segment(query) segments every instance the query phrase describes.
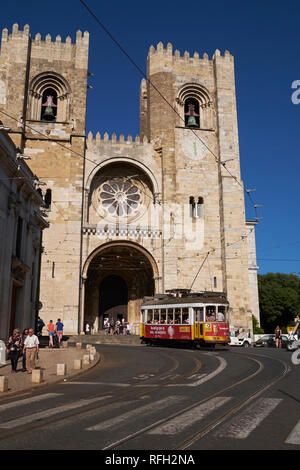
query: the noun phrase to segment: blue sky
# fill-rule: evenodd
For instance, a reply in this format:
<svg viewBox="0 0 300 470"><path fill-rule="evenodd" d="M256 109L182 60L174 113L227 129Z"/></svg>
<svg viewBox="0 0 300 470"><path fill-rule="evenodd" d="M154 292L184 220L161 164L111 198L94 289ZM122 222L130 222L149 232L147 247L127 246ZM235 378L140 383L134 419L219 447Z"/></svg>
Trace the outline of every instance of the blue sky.
<svg viewBox="0 0 300 470"><path fill-rule="evenodd" d="M205 51L211 57L217 47L223 53L227 48L235 58L236 85L242 177L246 188L257 188L251 195L255 202L264 206L258 208L259 223L256 232L257 253L259 273L273 272L300 273L300 220L299 216L300 156L300 106L292 103L292 81L300 80L299 27L300 3L295 1L225 1L203 2L198 0L191 2L154 0L150 2L126 1L101 2L96 0L84 0L139 66L145 70L147 54L150 46L162 41L165 45L169 42L183 54L186 49L192 54L196 51L202 56ZM7 27L11 31L12 23L17 22L21 28L28 22L33 36L40 31L43 39L48 32L54 37L59 33L64 41L69 34L74 42L77 29L90 31L90 48L89 71L95 74L88 81L93 87L88 93L87 130L128 135L139 135L139 92L140 76L137 71L84 8L78 0L53 1L49 2L15 0L1 5L0 29ZM246 213L248 219L254 219L254 212L246 197Z"/></svg>

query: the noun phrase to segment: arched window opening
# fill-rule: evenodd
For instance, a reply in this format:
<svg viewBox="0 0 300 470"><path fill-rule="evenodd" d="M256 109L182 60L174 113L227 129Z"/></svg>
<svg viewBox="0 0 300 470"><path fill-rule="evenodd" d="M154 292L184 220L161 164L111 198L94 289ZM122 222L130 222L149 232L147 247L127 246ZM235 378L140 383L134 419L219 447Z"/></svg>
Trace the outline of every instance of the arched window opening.
<svg viewBox="0 0 300 470"><path fill-rule="evenodd" d="M190 217L195 218L199 218L203 217L203 207L204 201L202 197L198 197L197 202L196 201L195 197L191 196L190 197L189 199Z"/></svg>
<svg viewBox="0 0 300 470"><path fill-rule="evenodd" d="M214 119L213 102L209 91L202 85L198 83L186 83L177 92L175 100L178 105L178 111L182 119L184 119L185 127L212 130L214 126ZM181 122L177 121L179 125L182 126Z"/></svg>
<svg viewBox="0 0 300 470"><path fill-rule="evenodd" d="M52 200L52 193L51 189L47 189L46 192L44 202L45 200L45 205L46 209L50 209Z"/></svg>
<svg viewBox="0 0 300 470"><path fill-rule="evenodd" d="M195 215L195 200L193 196L192 195L189 199L189 207L190 217L194 217Z"/></svg>
<svg viewBox="0 0 300 470"><path fill-rule="evenodd" d="M55 90L51 88L47 88L44 92L42 96L41 113L41 120L52 121L56 121L57 111L57 94Z"/></svg>
<svg viewBox="0 0 300 470"><path fill-rule="evenodd" d="M44 72L34 77L29 86L29 101L28 106L30 119L34 120L56 122L67 122L70 118L70 105L71 89L67 81L64 77L53 72Z"/></svg>
<svg viewBox="0 0 300 470"><path fill-rule="evenodd" d="M204 202L202 197L199 197L197 203L197 208L196 213L197 211L197 217L199 218L203 216L203 204Z"/></svg>
<svg viewBox="0 0 300 470"><path fill-rule="evenodd" d="M198 100L197 100L193 98L187 98L184 105L185 123L185 127L190 127L199 128L200 126L200 121L199 104Z"/></svg>

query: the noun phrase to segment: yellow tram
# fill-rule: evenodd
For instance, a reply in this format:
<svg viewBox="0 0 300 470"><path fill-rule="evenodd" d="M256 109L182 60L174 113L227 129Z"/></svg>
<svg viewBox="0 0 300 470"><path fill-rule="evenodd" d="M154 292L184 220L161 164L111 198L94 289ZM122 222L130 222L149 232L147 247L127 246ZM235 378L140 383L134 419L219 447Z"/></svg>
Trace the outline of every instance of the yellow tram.
<svg viewBox="0 0 300 470"><path fill-rule="evenodd" d="M140 335L142 343L148 344L172 342L176 341L195 344L197 346L209 346L214 347L218 344L227 345L230 341L228 317L228 312L229 304L224 293L213 292L190 293L180 290L173 290L169 293L156 295L153 297L145 297L141 306Z"/></svg>

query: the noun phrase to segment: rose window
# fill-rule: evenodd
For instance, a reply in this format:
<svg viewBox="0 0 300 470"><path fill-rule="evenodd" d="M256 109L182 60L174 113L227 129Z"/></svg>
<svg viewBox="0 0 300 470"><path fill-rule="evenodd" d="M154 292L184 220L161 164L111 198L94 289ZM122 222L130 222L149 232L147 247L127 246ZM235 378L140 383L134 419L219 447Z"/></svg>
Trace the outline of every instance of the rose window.
<svg viewBox="0 0 300 470"><path fill-rule="evenodd" d="M126 216L134 215L137 211L142 201L141 191L139 187L139 183L131 179L124 177L116 177L102 183L99 189L99 198L103 208L111 215Z"/></svg>

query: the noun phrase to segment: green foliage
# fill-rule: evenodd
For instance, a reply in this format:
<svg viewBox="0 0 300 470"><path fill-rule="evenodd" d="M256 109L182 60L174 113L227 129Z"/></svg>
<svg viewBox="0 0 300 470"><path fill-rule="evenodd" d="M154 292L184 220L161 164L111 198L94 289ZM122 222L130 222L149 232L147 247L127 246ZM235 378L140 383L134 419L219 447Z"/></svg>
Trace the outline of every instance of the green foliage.
<svg viewBox="0 0 300 470"><path fill-rule="evenodd" d="M289 275L280 273L268 273L264 275L258 275L258 280L259 300L261 324L265 331L269 332L273 332L278 324L282 328L286 328L300 312L300 278L293 274Z"/></svg>
<svg viewBox="0 0 300 470"><path fill-rule="evenodd" d="M254 315L252 315L253 334L264 334L264 330L260 327L258 325L258 321Z"/></svg>

